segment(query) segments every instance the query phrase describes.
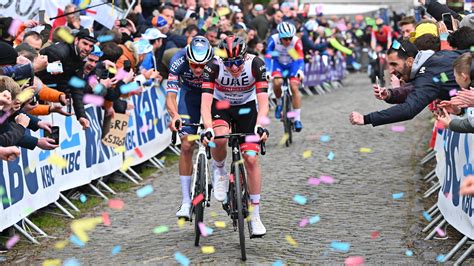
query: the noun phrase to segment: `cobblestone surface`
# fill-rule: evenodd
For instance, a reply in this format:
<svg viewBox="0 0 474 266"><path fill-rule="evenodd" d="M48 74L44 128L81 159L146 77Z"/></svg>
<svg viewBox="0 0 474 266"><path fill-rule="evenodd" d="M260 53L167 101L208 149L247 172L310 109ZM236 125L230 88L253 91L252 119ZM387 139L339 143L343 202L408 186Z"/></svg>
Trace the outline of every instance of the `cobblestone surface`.
<svg viewBox="0 0 474 266"><path fill-rule="evenodd" d="M264 182L261 203L261 216L268 232L264 238L247 240L248 264L270 264L277 260L287 263L337 264L341 265L348 256L363 256L368 265L393 264L435 263L436 254L409 257L404 255L408 247L411 226L419 221L419 214L415 215L413 203L416 196L415 165L416 147L426 136L428 112L423 113L412 122L401 124L406 126L406 131L402 133L391 132L391 125L374 128L370 126L354 127L348 123L349 111L356 110L364 113L388 107L373 98L368 78L361 73L347 77L344 88L322 96L306 97L303 102L303 132L295 135L294 145L289 148L277 146L282 134L282 125L273 120L270 129L272 136L267 146L268 152L262 159ZM90 234L91 239L83 249L70 244L64 250L56 251L52 245L37 256L29 257L27 262L38 263L46 259L59 258L63 260L73 257L85 264L168 264L175 263L174 254L177 250L188 257L192 263L213 264L241 264L238 235L230 226L230 220L216 201L211 202L211 207L206 209L205 223L214 228L214 234L200 241L202 245L215 246L216 253L208 255L202 254L200 248L194 247L193 225L187 223L184 228L179 229L174 216L181 198L177 164L156 174L146 182L154 186L154 193L142 199L136 197L135 191L120 194L126 205L123 211L110 210L112 227L100 226ZM331 185L308 186L307 179L326 174L335 178L335 183ZM350 250L346 253L331 250L330 245L333 240L350 243ZM298 226L300 219L320 215L321 221L302 228ZM152 233L153 228L160 225L169 225L169 232L158 235ZM297 194L307 197L308 203L302 207L291 199ZM285 235L292 235L299 247L292 247L285 239ZM225 221L228 226L224 229L216 229L213 221ZM122 251L112 257L111 250L115 245L121 245ZM319 141L321 135L328 135L332 138L327 144ZM312 150L312 157L303 160L303 152ZM405 193L400 199L392 199L392 193ZM360 153L359 148L371 148L373 153ZM334 161L327 160L327 155L331 151L335 153ZM372 240L371 235L375 230L381 235ZM211 217L211 212L217 212L217 217ZM89 216L101 215L99 211Z"/></svg>

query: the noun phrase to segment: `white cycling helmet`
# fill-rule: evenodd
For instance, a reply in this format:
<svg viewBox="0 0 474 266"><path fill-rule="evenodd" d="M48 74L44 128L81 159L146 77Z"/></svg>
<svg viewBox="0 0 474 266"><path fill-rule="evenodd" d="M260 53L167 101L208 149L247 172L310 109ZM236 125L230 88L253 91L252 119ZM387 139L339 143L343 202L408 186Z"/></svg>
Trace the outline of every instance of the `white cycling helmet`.
<svg viewBox="0 0 474 266"><path fill-rule="evenodd" d="M187 60L193 62L191 63L200 64L205 64L211 60L213 58L214 54L213 49L209 42L205 37L201 36L197 36L192 39L190 43L187 47L186 56Z"/></svg>
<svg viewBox="0 0 474 266"><path fill-rule="evenodd" d="M286 22L281 22L277 27L278 35L279 33L279 38L290 38L296 35L296 28L293 24Z"/></svg>

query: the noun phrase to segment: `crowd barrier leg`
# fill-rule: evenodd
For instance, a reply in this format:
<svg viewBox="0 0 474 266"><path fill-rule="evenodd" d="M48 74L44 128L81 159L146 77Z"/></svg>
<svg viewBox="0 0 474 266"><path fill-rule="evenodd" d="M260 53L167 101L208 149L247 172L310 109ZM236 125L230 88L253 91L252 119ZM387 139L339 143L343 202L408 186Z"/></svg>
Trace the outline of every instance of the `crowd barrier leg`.
<svg viewBox="0 0 474 266"><path fill-rule="evenodd" d="M99 179L97 183L98 187L99 185L104 188L109 192L114 195L116 195L116 192L104 182L103 183L102 179Z"/></svg>
<svg viewBox="0 0 474 266"><path fill-rule="evenodd" d="M143 181L143 178L136 172L131 168L129 168L128 171L131 172L134 177L137 177L135 178L141 181Z"/></svg>
<svg viewBox="0 0 474 266"><path fill-rule="evenodd" d="M444 218L428 235L424 240L431 240L437 232L436 228L440 228L447 222Z"/></svg>
<svg viewBox="0 0 474 266"><path fill-rule="evenodd" d="M430 230L430 228L431 228L439 221L444 217L441 214L439 215L432 220L426 227L422 229L423 234L424 233Z"/></svg>
<svg viewBox="0 0 474 266"><path fill-rule="evenodd" d="M29 234L22 228L16 224L14 224L13 227L18 231L30 241L35 244L40 244L34 237Z"/></svg>
<svg viewBox="0 0 474 266"><path fill-rule="evenodd" d="M332 86L328 83L327 82L323 82L322 86L325 90L326 92L330 93L332 90Z"/></svg>
<svg viewBox="0 0 474 266"><path fill-rule="evenodd" d="M322 95L326 94L326 93L322 87L320 86L322 85L318 85L314 87L316 88L315 89L318 93L318 94Z"/></svg>
<svg viewBox="0 0 474 266"><path fill-rule="evenodd" d="M462 264L471 254L474 250L474 244L470 244L472 245L461 255L459 259L455 261L454 265L457 266Z"/></svg>
<svg viewBox="0 0 474 266"><path fill-rule="evenodd" d="M67 216L72 219L76 218L69 212L69 211L56 201L56 202L53 203Z"/></svg>
<svg viewBox="0 0 474 266"><path fill-rule="evenodd" d="M59 193L60 198L65 202L66 202L67 205L71 207L74 211L79 212L81 211L66 197L61 193Z"/></svg>
<svg viewBox="0 0 474 266"><path fill-rule="evenodd" d="M140 183L137 181L128 174L127 172L120 170L120 174L121 173L131 181L136 184L138 185Z"/></svg>
<svg viewBox="0 0 474 266"><path fill-rule="evenodd" d="M423 165L430 161L431 160L435 158L436 152L434 150L430 151L421 161L420 164Z"/></svg>
<svg viewBox="0 0 474 266"><path fill-rule="evenodd" d="M96 187L90 183L91 184L88 184L89 187L101 197L105 200L108 200L108 197L104 194Z"/></svg>
<svg viewBox="0 0 474 266"><path fill-rule="evenodd" d="M429 213L431 217L432 217L438 213L440 211L439 208L435 208L431 213Z"/></svg>
<svg viewBox="0 0 474 266"><path fill-rule="evenodd" d="M301 91L305 91L303 92L310 96L313 96L314 95L311 90L307 87L305 86L301 86L300 89Z"/></svg>
<svg viewBox="0 0 474 266"><path fill-rule="evenodd" d="M432 182L434 181L437 176L435 174L433 175L427 180L426 181L427 183Z"/></svg>
<svg viewBox="0 0 474 266"><path fill-rule="evenodd" d="M423 198L427 198L429 197L439 189L441 188L441 184L439 182L435 184L429 189L424 193Z"/></svg>
<svg viewBox="0 0 474 266"><path fill-rule="evenodd" d="M445 261L449 260L450 258L454 256L455 252L456 254L468 240L469 238L466 236L465 236L445 255Z"/></svg>
<svg viewBox="0 0 474 266"><path fill-rule="evenodd" d="M24 221L30 226L37 232L43 236L47 237L48 235L42 230L31 221L27 218L24 218Z"/></svg>
<svg viewBox="0 0 474 266"><path fill-rule="evenodd" d="M179 148L175 147L177 146L172 145L171 144L168 148L174 152L175 154L179 156L180 155L180 151Z"/></svg>
<svg viewBox="0 0 474 266"><path fill-rule="evenodd" d="M164 164L160 161L154 157L151 157L149 161L157 168L159 169L164 168Z"/></svg>
<svg viewBox="0 0 474 266"><path fill-rule="evenodd" d="M427 211L428 214L431 214L436 208L437 210L437 203L434 204L434 205L430 207Z"/></svg>
<svg viewBox="0 0 474 266"><path fill-rule="evenodd" d="M424 179L422 180L427 180L431 178L431 177L435 175L436 169L434 169L422 178ZM429 182L428 180L427 182Z"/></svg>

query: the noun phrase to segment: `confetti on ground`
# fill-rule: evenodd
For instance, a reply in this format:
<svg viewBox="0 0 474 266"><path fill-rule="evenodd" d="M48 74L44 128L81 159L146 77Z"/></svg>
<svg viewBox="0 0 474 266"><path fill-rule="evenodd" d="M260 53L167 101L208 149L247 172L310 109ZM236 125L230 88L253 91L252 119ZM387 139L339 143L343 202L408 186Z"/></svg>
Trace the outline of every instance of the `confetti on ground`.
<svg viewBox="0 0 474 266"><path fill-rule="evenodd" d="M121 209L119 210L123 209L124 205L124 202L122 200L118 199L110 199L108 202L108 206L113 209Z"/></svg>
<svg viewBox="0 0 474 266"><path fill-rule="evenodd" d="M65 248L69 242L68 240L64 240L56 242L54 246L55 248L56 249L61 250Z"/></svg>
<svg viewBox="0 0 474 266"><path fill-rule="evenodd" d="M201 202L203 201L204 197L203 193L201 193L195 197L192 202L193 206L195 206Z"/></svg>
<svg viewBox="0 0 474 266"><path fill-rule="evenodd" d="M257 135L250 135L245 137L245 142L249 143L248 142L256 143L260 141L260 137Z"/></svg>
<svg viewBox="0 0 474 266"><path fill-rule="evenodd" d="M320 141L326 143L324 142L329 142L331 138L329 138L331 137L327 135L323 135L320 137Z"/></svg>
<svg viewBox="0 0 474 266"><path fill-rule="evenodd" d="M79 261L75 258L69 258L65 260L63 264L63 266L79 266L81 265Z"/></svg>
<svg viewBox="0 0 474 266"><path fill-rule="evenodd" d="M304 159L311 157L312 155L312 151L310 150L306 150L308 151L304 151L303 154L303 158L306 158Z"/></svg>
<svg viewBox="0 0 474 266"><path fill-rule="evenodd" d="M174 255L174 256L177 262L178 261L181 265L185 266L188 266L190 264L190 260L185 256L179 252L176 252Z"/></svg>
<svg viewBox="0 0 474 266"><path fill-rule="evenodd" d="M45 266L60 266L61 264L61 260L59 259L48 259L44 261L42 265Z"/></svg>
<svg viewBox="0 0 474 266"><path fill-rule="evenodd" d="M86 104L90 104L95 106L99 106L99 107L103 105L105 100L102 96L100 96L92 94L85 94L83 97L83 103Z"/></svg>
<svg viewBox="0 0 474 266"><path fill-rule="evenodd" d="M113 36L111 35L101 35L103 36L98 36L97 39L97 41L102 43L111 41L113 40Z"/></svg>
<svg viewBox="0 0 474 266"><path fill-rule="evenodd" d="M111 224L109 214L107 212L103 212L105 213L102 213L102 220L105 226L110 226Z"/></svg>
<svg viewBox="0 0 474 266"><path fill-rule="evenodd" d="M299 227L305 227L308 223L309 222L308 218L302 218L304 219L300 220L299 225Z"/></svg>
<svg viewBox="0 0 474 266"><path fill-rule="evenodd" d="M212 246L202 246L201 249L202 253L205 254L210 254L215 253L215 248Z"/></svg>
<svg viewBox="0 0 474 266"><path fill-rule="evenodd" d="M392 195L392 198L395 199L401 199L403 197L404 193L402 192L398 193L396 193Z"/></svg>
<svg viewBox="0 0 474 266"><path fill-rule="evenodd" d="M114 152L118 153L122 153L126 151L126 150L125 146L121 146L114 148Z"/></svg>
<svg viewBox="0 0 474 266"><path fill-rule="evenodd" d="M449 94L452 98L452 96L456 96L457 94L457 90L455 89L451 89L449 92Z"/></svg>
<svg viewBox="0 0 474 266"><path fill-rule="evenodd" d="M372 149L370 148L360 148L359 152L362 153L372 153Z"/></svg>
<svg viewBox="0 0 474 266"><path fill-rule="evenodd" d="M113 254L111 255L115 255L117 254L121 251L121 247L122 246L118 245L113 247L111 253Z"/></svg>
<svg viewBox="0 0 474 266"><path fill-rule="evenodd" d="M211 214L211 217L216 217L219 215L215 212L213 211L209 214Z"/></svg>
<svg viewBox="0 0 474 266"><path fill-rule="evenodd" d="M16 97L16 99L23 103L29 100L35 95L35 91L32 89L25 89L19 93Z"/></svg>
<svg viewBox="0 0 474 266"><path fill-rule="evenodd" d="M139 148L140 147L136 147L134 150L136 154L138 157L138 158L142 158L143 156L143 154Z"/></svg>
<svg viewBox="0 0 474 266"><path fill-rule="evenodd" d="M62 169L67 167L67 162L64 158L60 156L56 153L53 153L52 155L48 157L47 162Z"/></svg>
<svg viewBox="0 0 474 266"><path fill-rule="evenodd" d="M122 94L127 94L140 88L139 84L136 82L130 82L132 83L125 84L121 86L120 85L120 90Z"/></svg>
<svg viewBox="0 0 474 266"><path fill-rule="evenodd" d="M208 235L208 230L205 229L207 229L204 223L200 222L199 223L198 225L202 236L207 237Z"/></svg>
<svg viewBox="0 0 474 266"><path fill-rule="evenodd" d="M331 244L331 248L332 248L337 251L346 252L348 252L350 248L350 244L348 243L341 242L337 241L333 241Z"/></svg>
<svg viewBox="0 0 474 266"><path fill-rule="evenodd" d="M334 178L330 176L325 176L323 175L319 177L320 182L322 183L329 184L333 184L335 180L334 179Z"/></svg>
<svg viewBox="0 0 474 266"><path fill-rule="evenodd" d="M308 180L308 184L311 185L316 186L320 184L320 180L314 177L310 177Z"/></svg>
<svg viewBox="0 0 474 266"><path fill-rule="evenodd" d="M406 250L405 255L410 257L413 256L413 251L410 250Z"/></svg>
<svg viewBox="0 0 474 266"><path fill-rule="evenodd" d="M137 190L136 193L138 197L142 198L152 193L154 190L152 186L153 185L147 185Z"/></svg>
<svg viewBox="0 0 474 266"><path fill-rule="evenodd" d="M153 233L158 234L164 233L169 231L169 230L168 226L161 225L161 226L156 227L153 229Z"/></svg>
<svg viewBox="0 0 474 266"><path fill-rule="evenodd" d="M283 262L280 260L275 261L272 265L273 266L284 266Z"/></svg>
<svg viewBox="0 0 474 266"><path fill-rule="evenodd" d="M289 138L289 134L288 133L284 133L284 134L280 140L279 143L280 146L284 145Z"/></svg>
<svg viewBox="0 0 474 266"><path fill-rule="evenodd" d="M84 88L86 84L86 81L83 80L75 76L73 76L69 81L69 85L75 88Z"/></svg>
<svg viewBox="0 0 474 266"><path fill-rule="evenodd" d="M307 201L306 197L305 197L301 195L295 195L293 198L294 201L301 205L305 205Z"/></svg>
<svg viewBox="0 0 474 266"><path fill-rule="evenodd" d="M20 239L19 235L16 235L16 234L10 238L6 243L6 245L5 245L7 249L11 249Z"/></svg>
<svg viewBox="0 0 474 266"><path fill-rule="evenodd" d="M293 238L291 235L285 235L285 238L288 243L294 247L297 247L298 245L298 244Z"/></svg>
<svg viewBox="0 0 474 266"><path fill-rule="evenodd" d="M365 259L363 257L359 256L352 256L345 259L345 266L356 266L363 265L365 261Z"/></svg>
<svg viewBox="0 0 474 266"><path fill-rule="evenodd" d="M405 126L401 125L397 126L392 126L391 129L393 132L404 132L405 130Z"/></svg>
<svg viewBox="0 0 474 266"><path fill-rule="evenodd" d="M444 72L440 74L440 80L444 83L448 81L449 80L446 73L445 74Z"/></svg>
<svg viewBox="0 0 474 266"><path fill-rule="evenodd" d="M103 221L102 217L94 217L92 218L85 218L74 220L73 220L71 224L71 228L74 234L81 242L85 243L89 241L89 237L86 232L86 231L90 231L94 229L99 224L103 222Z"/></svg>
<svg viewBox="0 0 474 266"><path fill-rule="evenodd" d="M125 159L122 164L120 170L124 172L127 171L133 162L135 160L131 157L129 157Z"/></svg>
<svg viewBox="0 0 474 266"><path fill-rule="evenodd" d="M200 135L187 135L187 140L190 142L195 141L200 139Z"/></svg>
<svg viewBox="0 0 474 266"><path fill-rule="evenodd" d="M211 141L211 142L208 143L208 146L211 148L215 148L216 146L216 144L215 143Z"/></svg>
<svg viewBox="0 0 474 266"><path fill-rule="evenodd" d="M82 194L81 193L80 198L81 203L85 203L87 200L87 199L86 195Z"/></svg>
<svg viewBox="0 0 474 266"><path fill-rule="evenodd" d="M177 224L179 228L183 228L186 222L184 218L180 218L179 220L178 218Z"/></svg>
<svg viewBox="0 0 474 266"><path fill-rule="evenodd" d="M218 110L222 110L229 109L230 107L230 101L224 100L220 101L219 100L216 104L216 109Z"/></svg>
<svg viewBox="0 0 474 266"><path fill-rule="evenodd" d="M309 223L312 224L314 224L320 221L320 217L321 216L317 215L315 216L314 216L309 219Z"/></svg>
<svg viewBox="0 0 474 266"><path fill-rule="evenodd" d="M74 40L74 37L66 30L62 28L60 28L57 33L58 37L60 38L67 43L72 44Z"/></svg>
<svg viewBox="0 0 474 266"><path fill-rule="evenodd" d="M446 234L441 228L437 227L435 228L437 229L435 229L439 236L444 237L446 236Z"/></svg>
<svg viewBox="0 0 474 266"><path fill-rule="evenodd" d="M71 235L70 240L70 242L82 248L83 247L86 245L76 236L75 235Z"/></svg>
<svg viewBox="0 0 474 266"><path fill-rule="evenodd" d="M437 262L444 262L445 260L445 255L441 254L437 256L436 259Z"/></svg>
<svg viewBox="0 0 474 266"><path fill-rule="evenodd" d="M223 221L215 221L214 225L218 228L224 228L226 227L226 223Z"/></svg>
<svg viewBox="0 0 474 266"><path fill-rule="evenodd" d="M374 239L378 238L380 235L381 234L377 231L373 231L372 233L371 231L371 238Z"/></svg>
<svg viewBox="0 0 474 266"><path fill-rule="evenodd" d="M290 118L291 119L296 117L297 115L298 114L294 111L291 111L287 113L287 118Z"/></svg>
<svg viewBox="0 0 474 266"><path fill-rule="evenodd" d="M429 222L433 221L432 220L432 217L430 216L428 212L424 211L423 213L423 217Z"/></svg>
<svg viewBox="0 0 474 266"><path fill-rule="evenodd" d="M327 157L329 161L330 159L332 161L334 158L335 154L331 151L331 153L330 151Z"/></svg>
<svg viewBox="0 0 474 266"><path fill-rule="evenodd" d="M250 113L251 109L249 108L240 108L238 112L239 115L245 115Z"/></svg>

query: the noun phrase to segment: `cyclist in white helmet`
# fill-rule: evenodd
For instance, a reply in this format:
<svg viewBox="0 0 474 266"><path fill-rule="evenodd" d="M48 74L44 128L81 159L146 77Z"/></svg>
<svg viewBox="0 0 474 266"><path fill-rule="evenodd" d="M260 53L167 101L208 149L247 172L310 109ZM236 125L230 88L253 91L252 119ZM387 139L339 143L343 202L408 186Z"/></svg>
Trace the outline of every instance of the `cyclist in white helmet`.
<svg viewBox="0 0 474 266"><path fill-rule="evenodd" d="M170 61L166 100L167 108L172 120L170 126L173 131L178 131L181 139L181 152L179 162L179 173L181 181L182 191L182 204L176 215L179 218L189 219L190 215L191 200L190 195L190 187L192 171L192 158L194 147L194 141L187 141L187 134L197 134L197 127L188 127L186 126L175 128L175 122L180 120L180 124L185 123L200 123L200 116L202 85L202 75L204 71L204 67L214 56L213 49L206 37L196 36L191 41L189 45L176 53ZM179 90L179 101L176 100Z"/></svg>
<svg viewBox="0 0 474 266"><path fill-rule="evenodd" d="M299 91L299 86L301 81L304 77L304 56L302 42L296 35L296 29L294 25L288 22L282 22L277 27L278 33L274 34L269 38L266 52L265 61L267 68L270 72L267 73L267 78L274 77L288 77L290 80L290 86L293 97L293 104L295 115L295 131L300 132L303 127L301 121L301 97ZM275 118L281 119L282 105L281 95L282 95L281 87L283 80L278 78L273 80L273 88L277 101L277 107L275 111Z"/></svg>

